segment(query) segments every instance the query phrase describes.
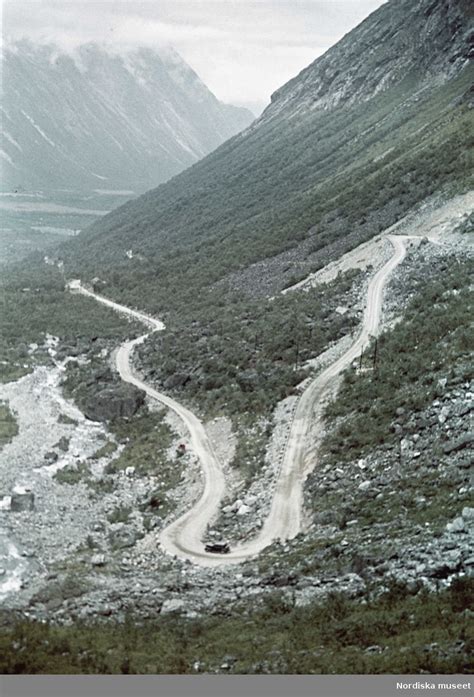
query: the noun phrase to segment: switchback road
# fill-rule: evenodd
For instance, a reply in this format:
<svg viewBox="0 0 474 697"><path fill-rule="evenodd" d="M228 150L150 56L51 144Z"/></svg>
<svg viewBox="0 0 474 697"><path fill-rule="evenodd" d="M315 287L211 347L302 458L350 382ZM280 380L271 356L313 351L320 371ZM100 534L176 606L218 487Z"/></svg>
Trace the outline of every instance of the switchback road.
<svg viewBox="0 0 474 697"><path fill-rule="evenodd" d="M259 534L250 541L234 547L228 555L206 554L202 540L207 526L217 515L220 503L226 491L225 481L222 470L202 423L194 414L174 400L145 383L134 372L131 359L134 347L145 340L148 334L122 344L117 353L116 364L122 379L136 386L174 411L187 426L193 449L200 461L204 480L204 489L198 501L185 513L161 532L160 543L167 552L203 566L214 566L239 562L257 554L276 539L291 539L302 530L302 502L304 481L316 462L311 436L322 424L322 405L335 386L340 375L357 357L379 331L384 287L391 274L405 256L405 238L401 236L388 236L394 248L393 255L371 280L368 287L366 308L358 337L346 352L317 376L303 393L296 407L273 496L270 512ZM163 323L145 314L118 304L84 288L79 281L70 281L70 289L84 294L144 323L154 331L164 329Z"/></svg>

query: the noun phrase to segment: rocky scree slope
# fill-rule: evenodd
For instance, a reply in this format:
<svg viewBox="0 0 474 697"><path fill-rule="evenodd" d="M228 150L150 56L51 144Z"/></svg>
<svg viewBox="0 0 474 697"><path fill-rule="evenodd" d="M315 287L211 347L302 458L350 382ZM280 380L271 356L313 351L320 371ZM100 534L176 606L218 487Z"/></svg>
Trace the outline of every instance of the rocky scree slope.
<svg viewBox="0 0 474 697"><path fill-rule="evenodd" d="M233 287L240 287L234 276L260 262L244 283L250 293L268 264L281 286L328 261L393 224L418 202L447 185L456 191L469 186L470 169L467 156L472 128L472 74L468 65L470 16L465 1L389 2L290 83L275 94L271 105L253 125L173 180L110 213L57 253L65 259L67 272L91 277L98 274L109 283L108 293L134 305L146 302L151 312L205 301L196 292L233 276Z"/></svg>
<svg viewBox="0 0 474 697"><path fill-rule="evenodd" d="M126 188L141 192L170 178L210 152L228 138L248 125L253 119L251 112L219 102L185 61L172 49L140 49L121 55L93 43L81 46L68 54L53 45L39 45L23 40L4 48L1 63L3 77L2 144L3 188L69 188Z"/></svg>

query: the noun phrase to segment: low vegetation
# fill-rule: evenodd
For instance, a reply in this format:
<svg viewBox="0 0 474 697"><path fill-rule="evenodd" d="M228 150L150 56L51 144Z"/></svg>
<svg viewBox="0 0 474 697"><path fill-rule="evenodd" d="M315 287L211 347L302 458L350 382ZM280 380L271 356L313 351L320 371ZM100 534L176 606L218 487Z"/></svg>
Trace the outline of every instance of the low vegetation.
<svg viewBox="0 0 474 697"><path fill-rule="evenodd" d="M361 271L350 271L329 284L305 291L297 291L262 301L253 301L241 296L223 298L211 293L200 306L189 311L184 310L175 318L171 318L165 332L153 335L138 351L141 364L147 370L147 378L158 383L166 391L173 391L179 400L188 400L206 416L214 416L224 413L235 418L240 414L269 415L278 401L291 394L307 374L306 362L319 354L333 341L352 331L359 320L352 307L362 276ZM348 312L343 315L336 313L337 305L347 305Z"/></svg>
<svg viewBox="0 0 474 697"><path fill-rule="evenodd" d="M70 355L90 350L98 338L118 340L124 336L133 335L137 326L94 301L71 293L65 290L63 277L57 268L34 262L28 268L16 269L14 273L6 273L1 290L2 300L2 327L0 335L0 379L4 382L10 382L31 371L35 364L47 363L52 360L43 347L47 335L58 336L63 347L68 347ZM28 349L33 342L39 347L33 352Z"/></svg>
<svg viewBox="0 0 474 697"><path fill-rule="evenodd" d="M74 485L83 482L87 482L91 481L91 474L89 468L85 462L80 462L75 465L71 465L60 469L54 474L54 478L59 484Z"/></svg>
<svg viewBox="0 0 474 697"><path fill-rule="evenodd" d="M295 607L289 594L273 593L259 606L244 604L215 615L190 620L165 615L157 620L136 624L130 615L123 625L105 623L58 626L26 621L11 622L3 628L0 638L0 669L4 673L98 674L102 673L181 674L197 673L358 674L444 674L465 673L472 669L469 656L474 648L469 631L468 607L474 600L474 580L460 577L448 590L431 594L421 591L415 597L400 583L394 582L383 596L363 602L334 594L323 603L301 608Z"/></svg>
<svg viewBox="0 0 474 697"><path fill-rule="evenodd" d="M261 470L265 462L265 457L266 451L272 431L272 424L268 421L256 421L254 415L248 413L241 416L237 421L236 427L237 441L236 450L230 465L237 470L244 480L246 488L250 485L253 479L261 474Z"/></svg>
<svg viewBox="0 0 474 697"><path fill-rule="evenodd" d="M363 367L370 368L365 372L352 368L348 370L336 400L329 405L326 414L330 422L338 418L338 425L330 431L323 444L323 450L328 453L332 461L349 461L369 452L379 445L394 442L396 434L392 426L398 409L404 409L409 413L417 413L427 406L437 396L440 388L437 380L448 377L469 379L472 375L469 358L474 345L471 321L474 294L470 286L474 264L468 257L462 263L453 258L447 261L445 271L425 283L409 304L403 318L394 328L387 331L367 351L363 359Z"/></svg>
<svg viewBox="0 0 474 697"><path fill-rule="evenodd" d="M156 475L162 477L166 482L168 486L172 486L179 481L180 472L176 474L177 468L175 462L169 462L167 454L172 442L172 432L164 420L164 412L148 412L137 416L131 420L122 419L111 423L110 428L115 435L118 442L126 445L119 455L106 466L106 473L116 473L129 467L133 467L135 472L139 475Z"/></svg>
<svg viewBox="0 0 474 697"><path fill-rule="evenodd" d="M0 402L0 450L18 434L18 428L16 420L7 403L3 402Z"/></svg>
<svg viewBox="0 0 474 697"><path fill-rule="evenodd" d="M443 188L455 193L472 185L472 168L467 154L472 144L472 113L465 98L473 78L468 68L456 79L420 94L415 76L409 76L401 83L366 102L329 112L310 112L298 118L271 122L241 138L233 138L201 162L161 187L114 211L59 251L67 269L91 278L98 274L107 282L107 294L129 305L144 307L158 315L207 303L206 290L218 281L257 262L305 244L307 267L317 266L328 248L337 256L393 224L418 203ZM131 244L137 256L129 260L125 253ZM285 285L292 274L291 270L279 280Z"/></svg>

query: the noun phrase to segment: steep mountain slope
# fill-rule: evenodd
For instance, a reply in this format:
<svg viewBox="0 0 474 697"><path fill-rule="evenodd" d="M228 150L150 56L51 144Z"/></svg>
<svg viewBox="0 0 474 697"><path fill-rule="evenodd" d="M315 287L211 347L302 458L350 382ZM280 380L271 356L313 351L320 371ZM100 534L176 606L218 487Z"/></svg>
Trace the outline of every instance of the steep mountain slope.
<svg viewBox="0 0 474 697"><path fill-rule="evenodd" d="M271 118L284 109L287 116L315 109L331 109L341 105L367 101L380 92L400 82L408 75L442 81L456 74L465 62L468 54L467 48L466 20L472 7L468 0L420 0L413 2L389 2L323 56L305 69L296 77L274 93L272 100L273 106L266 111L266 118Z"/></svg>
<svg viewBox="0 0 474 697"><path fill-rule="evenodd" d="M2 105L2 159L4 188L49 188L53 187L94 188L124 187L142 191L171 177L208 153L251 122L253 117L250 111L220 103L173 49L140 49L121 57L94 44L83 45L68 55L52 45L35 45L27 41L21 41L5 49L2 58L3 90Z"/></svg>
<svg viewBox="0 0 474 697"><path fill-rule="evenodd" d="M6 600L1 622L12 627L3 642L4 668L10 672L137 672L328 673L469 673L466 608L472 605L470 529L474 518L469 485L469 417L474 389L469 359L472 261L468 232L472 227L473 192L455 195L469 188L471 172L472 74L467 65L469 16L462 0L393 0L280 91L258 123L170 182L119 209L57 251L64 267L49 254L5 277L0 362L11 381L39 364L40 377L5 385L3 393L17 412L23 447L3 453L4 492L18 476L35 490L36 512L28 516L2 511L8 534L26 550L38 549L35 559L17 556L29 568L20 589ZM233 546L258 535L265 526L278 479L300 477L297 458L286 459L289 429L307 452L303 533L291 540L278 540L236 570L205 570L164 554L158 540L169 521L200 497L195 445L145 405L131 418L112 420L78 451L76 434L86 437L83 414L59 398L59 374L65 394L90 415L89 404L99 406L95 416L107 419L124 396L111 365L117 345L145 331L90 299L69 292L64 282L81 276L106 296L159 313L167 327L138 343L130 368L143 382L188 408L206 422L230 491L203 542L223 536ZM320 420L327 397L317 392L302 424L300 408L326 371L339 364L348 346L359 345L360 322L378 316L390 244L386 227L396 220L394 245L407 253L385 290L383 317L386 329L346 373L337 400L327 408L324 430ZM276 292L332 258L338 259L299 291ZM324 92L324 65L342 71ZM382 230L382 234L341 258L341 252ZM191 628L199 640L183 647L182 635ZM51 620L79 650L63 651L64 641ZM69 534L57 535L58 521ZM363 42L371 39L371 59Z"/></svg>
<svg viewBox="0 0 474 697"><path fill-rule="evenodd" d="M80 236L66 252L70 273L99 274L109 282L109 292L154 310L198 300L196 292L219 281L236 289L270 292L383 229L424 198L449 184L453 189L467 187L470 170L468 151L472 135L471 86L472 74L468 64L470 11L466 0L391 1L380 8L351 33L273 96L272 104L253 125L169 183L114 211ZM125 254L132 247L133 259Z"/></svg>

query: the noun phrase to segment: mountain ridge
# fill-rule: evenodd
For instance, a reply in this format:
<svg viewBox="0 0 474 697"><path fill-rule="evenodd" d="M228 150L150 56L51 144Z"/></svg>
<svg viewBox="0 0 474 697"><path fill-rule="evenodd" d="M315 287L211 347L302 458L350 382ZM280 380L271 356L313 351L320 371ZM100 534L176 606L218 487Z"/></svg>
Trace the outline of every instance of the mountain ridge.
<svg viewBox="0 0 474 697"><path fill-rule="evenodd" d="M3 48L3 106L2 111L4 187L9 188L93 188L102 182L110 188L131 188L142 191L168 179L208 153L253 120L253 115L246 110L219 102L195 73L174 50L168 47L157 50L142 48L121 53L93 43L82 45L67 53L52 44L39 45L23 40Z"/></svg>
<svg viewBox="0 0 474 697"><path fill-rule="evenodd" d="M472 33L465 24L466 17L473 14L472 6L464 0L425 0L413 4L411 23L406 22L407 2L385 3L346 36L292 79L273 93L266 117L271 118L274 110L295 102L294 110L298 111L305 107L313 109L330 109L345 103L351 104L358 99L367 100L379 92L396 83L408 72L417 71L422 78L445 69L447 77L456 73L474 54L472 47ZM337 67L344 62L349 68L344 72ZM363 54L368 58L362 63L356 58Z"/></svg>
<svg viewBox="0 0 474 697"><path fill-rule="evenodd" d="M272 277L271 293L318 267L398 221L412 207L446 186L467 187L471 171L466 153L470 146L472 117L470 90L473 75L464 57L469 25L464 0L444 1L431 10L430 22L444 34L446 7L463 25L453 24L451 44L445 37L440 48L432 53L433 75L408 63L395 81L366 100L357 99L330 109L275 109L275 99L257 121L171 181L112 212L85 231L61 252L71 273L92 277L98 274L109 283L109 292L139 305L145 296L149 309L162 309L178 302L196 302L196 294L260 261L270 268L257 273ZM377 19L378 33L372 37L375 46L389 41L381 19L395 10L414 34L433 3L427 0L415 4L405 0L385 4L352 32L357 36ZM313 71L339 53L341 41L311 65ZM371 70L362 51L357 66L340 64L341 74L346 68ZM130 262L125 253L131 246L136 256ZM249 292L254 292L256 281L246 285ZM269 262L278 257L281 261L277 268ZM140 293L140 285L146 284L146 293ZM111 275L119 270L120 282ZM459 51L462 58L449 61Z"/></svg>

